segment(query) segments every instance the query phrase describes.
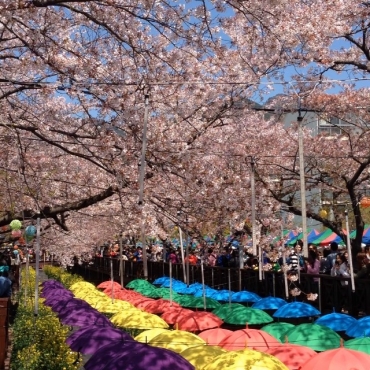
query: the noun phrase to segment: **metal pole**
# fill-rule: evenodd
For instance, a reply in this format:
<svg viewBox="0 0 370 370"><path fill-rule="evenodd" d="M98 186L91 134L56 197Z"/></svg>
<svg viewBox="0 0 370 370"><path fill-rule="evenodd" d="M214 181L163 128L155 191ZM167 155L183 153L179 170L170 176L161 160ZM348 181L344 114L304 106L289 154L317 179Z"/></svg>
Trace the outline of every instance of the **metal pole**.
<svg viewBox="0 0 370 370"><path fill-rule="evenodd" d="M351 283L352 291L355 292L354 272L353 271L352 253L350 239L349 223L348 216L348 210L345 210L346 229L347 231L347 244L348 258L350 274Z"/></svg>
<svg viewBox="0 0 370 370"><path fill-rule="evenodd" d="M173 301L172 292L172 261L170 258L169 263L169 271L170 285L169 289L170 297L170 305L172 308L172 299Z"/></svg>
<svg viewBox="0 0 370 370"><path fill-rule="evenodd" d="M182 261L183 271L184 282L187 283L187 279L185 265L184 247L183 245L182 230L180 226L179 227L179 231L180 243L181 257Z"/></svg>
<svg viewBox="0 0 370 370"><path fill-rule="evenodd" d="M307 228L306 202L305 174L304 162L303 139L303 134L302 125L303 117L302 118L300 108L299 110L299 115L297 119L298 123L298 135L299 157L300 183L301 203L302 222L303 242L303 253L304 257L308 257Z"/></svg>
<svg viewBox="0 0 370 370"><path fill-rule="evenodd" d="M146 162L145 157L146 157L147 137L148 111L149 113L149 95L145 93L145 103L144 122L143 127L142 146L140 166L139 187L140 188L139 193L139 199L138 203L142 208L143 213L144 191L144 183ZM148 271L147 258L145 236L145 218L142 214L141 236L142 244L142 249L143 269L144 279L148 279Z"/></svg>
<svg viewBox="0 0 370 370"><path fill-rule="evenodd" d="M205 287L204 276L204 272L203 259L201 259L201 277L202 281L203 295L203 302L204 310L206 310L206 300Z"/></svg>
<svg viewBox="0 0 370 370"><path fill-rule="evenodd" d="M40 219L38 216L37 221L36 230L36 236L35 265L35 274L36 272L35 281L35 298L34 315L36 316L38 315L39 307L39 293L38 289L39 281L39 261L40 241Z"/></svg>
<svg viewBox="0 0 370 370"><path fill-rule="evenodd" d="M123 255L122 238L122 233L120 233L120 251L119 255L120 259L120 266L119 264L120 269L120 273L121 287L124 288L124 279L123 262Z"/></svg>
<svg viewBox="0 0 370 370"><path fill-rule="evenodd" d="M190 253L189 246L189 240L188 227L186 229L186 260L187 258L186 265L186 281L188 287L190 284L190 274L189 257ZM186 216L186 225L188 226L188 220Z"/></svg>
<svg viewBox="0 0 370 370"><path fill-rule="evenodd" d="M231 307L231 294L232 296L231 291L231 280L230 269L228 269L228 281L229 297L229 307Z"/></svg>
<svg viewBox="0 0 370 370"><path fill-rule="evenodd" d="M114 303L114 284L113 267L113 261L111 256L110 258L110 266L111 282L111 295L112 303Z"/></svg>
<svg viewBox="0 0 370 370"><path fill-rule="evenodd" d="M284 271L283 269L284 277L285 294L286 299L288 300L289 298L288 286L287 275L286 268L285 270L286 264L286 252L284 247L283 254L283 261Z"/></svg>
<svg viewBox="0 0 370 370"><path fill-rule="evenodd" d="M256 256L257 254L256 232L256 224L255 226L256 220L256 211L255 190L255 158L251 156L251 163L250 161L251 167L251 215L252 221L251 219L252 225L252 243L253 255Z"/></svg>

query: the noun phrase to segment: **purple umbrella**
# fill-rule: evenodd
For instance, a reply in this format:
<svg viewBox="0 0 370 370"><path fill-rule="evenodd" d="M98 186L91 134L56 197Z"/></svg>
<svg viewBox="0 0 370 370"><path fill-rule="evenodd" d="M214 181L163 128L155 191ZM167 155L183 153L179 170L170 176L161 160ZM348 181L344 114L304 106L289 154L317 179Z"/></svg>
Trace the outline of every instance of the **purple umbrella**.
<svg viewBox="0 0 370 370"><path fill-rule="evenodd" d="M157 347L153 347L139 342L132 341L120 342L115 342L100 348L86 363L83 368L86 370L158 370L172 370L176 369L187 370L195 370L194 366L178 354L170 350Z"/></svg>
<svg viewBox="0 0 370 370"><path fill-rule="evenodd" d="M51 286L64 288L64 285L58 281L56 280L52 280L53 279L49 280L45 280L45 281L41 283L42 287L47 287Z"/></svg>
<svg viewBox="0 0 370 370"><path fill-rule="evenodd" d="M109 319L93 309L89 309L85 307L81 307L81 308L74 310L72 308L71 312L67 313L61 317L59 317L60 321L65 325L80 326L92 325L101 326L113 326Z"/></svg>
<svg viewBox="0 0 370 370"><path fill-rule="evenodd" d="M111 327L94 327L93 330L89 326L89 330L85 330L81 329L69 336L66 342L70 347L73 351L82 353L83 354L93 354L99 349L103 346L108 344L112 344L117 341L133 341L132 337L127 333L119 329Z"/></svg>
<svg viewBox="0 0 370 370"><path fill-rule="evenodd" d="M82 307L90 307L90 305L85 301L81 299L75 298L71 298L68 300L60 300L48 305L52 308L53 312L59 312L59 313L63 312L63 310L67 309L72 310L70 309L77 307L75 306Z"/></svg>
<svg viewBox="0 0 370 370"><path fill-rule="evenodd" d="M73 293L68 290L64 288L56 288L56 289L44 291L40 294L41 297L48 298L56 296L56 297L61 296L67 296L74 297Z"/></svg>

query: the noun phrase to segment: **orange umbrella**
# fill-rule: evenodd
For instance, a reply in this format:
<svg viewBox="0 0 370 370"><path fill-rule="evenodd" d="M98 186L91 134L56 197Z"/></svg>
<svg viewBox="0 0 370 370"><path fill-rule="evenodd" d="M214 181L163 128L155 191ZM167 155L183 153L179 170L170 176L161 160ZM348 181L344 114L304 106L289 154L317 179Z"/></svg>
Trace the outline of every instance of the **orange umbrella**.
<svg viewBox="0 0 370 370"><path fill-rule="evenodd" d="M153 302L148 304L144 307L145 311L155 314L161 314L173 308L181 308L181 307L178 303L174 302L169 302L171 301L161 298L157 300L153 300Z"/></svg>
<svg viewBox="0 0 370 370"><path fill-rule="evenodd" d="M269 348L274 347L280 346L282 344L280 342L269 334L261 330L253 329L242 329L235 331L229 336L224 339L219 345L223 348L229 351L248 349L252 349L264 352Z"/></svg>
<svg viewBox="0 0 370 370"><path fill-rule="evenodd" d="M175 324L178 319L190 313L191 314L195 311L189 310L191 309L179 308L175 307L175 308L169 310L165 312L161 315L162 319L166 321L167 323L171 325Z"/></svg>
<svg viewBox="0 0 370 370"><path fill-rule="evenodd" d="M313 357L300 367L300 370L315 370L319 369L332 370L366 370L370 369L370 355L366 354L362 352L341 347L339 348L325 351L320 353Z"/></svg>
<svg viewBox="0 0 370 370"><path fill-rule="evenodd" d="M218 328L223 322L219 317L215 315L210 312L202 311L198 311L196 312L192 312L185 316L180 317L176 320L175 325L177 325L178 329L193 332L199 332L203 330L214 328Z"/></svg>
<svg viewBox="0 0 370 370"><path fill-rule="evenodd" d="M308 347L286 343L278 347L274 347L268 348L265 352L279 359L283 363L291 370L295 370L305 363L313 357L317 355L315 351Z"/></svg>
<svg viewBox="0 0 370 370"><path fill-rule="evenodd" d="M205 330L198 334L198 336L204 340L207 344L212 345L217 345L228 336L229 336L233 333L231 330L220 328L215 328L211 329Z"/></svg>

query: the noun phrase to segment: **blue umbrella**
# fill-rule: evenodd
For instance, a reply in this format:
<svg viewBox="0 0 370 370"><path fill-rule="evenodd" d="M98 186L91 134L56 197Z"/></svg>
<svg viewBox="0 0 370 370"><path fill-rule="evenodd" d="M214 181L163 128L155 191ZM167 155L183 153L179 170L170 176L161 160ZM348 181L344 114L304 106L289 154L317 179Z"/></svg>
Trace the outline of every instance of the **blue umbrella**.
<svg viewBox="0 0 370 370"><path fill-rule="evenodd" d="M207 297L211 297L213 294L217 293L217 290L214 289L209 287L205 287L204 290L205 290L205 294ZM203 295L203 288L199 288L194 294L193 293L194 297L202 297Z"/></svg>
<svg viewBox="0 0 370 370"><path fill-rule="evenodd" d="M328 327L335 331L345 331L357 324L357 320L351 316L346 314L338 313L334 312L323 316L319 318L315 321L315 325L316 324Z"/></svg>
<svg viewBox="0 0 370 370"><path fill-rule="evenodd" d="M251 307L256 308L264 310L276 310L283 306L287 304L288 303L284 300L280 298L274 297L265 297L256 302Z"/></svg>
<svg viewBox="0 0 370 370"><path fill-rule="evenodd" d="M319 311L314 307L309 304L301 302L293 302L282 306L273 314L273 317L278 318L297 318L306 317L317 316L321 315L320 311Z"/></svg>
<svg viewBox="0 0 370 370"><path fill-rule="evenodd" d="M253 303L258 301L262 298L256 294L252 292L246 291L241 291L239 292L233 293L231 299L232 302L245 303L249 302Z"/></svg>
<svg viewBox="0 0 370 370"><path fill-rule="evenodd" d="M174 290L178 293L183 294L187 294L192 295L196 292L197 292L199 288L188 286L190 287L185 286L185 287L180 286L176 286L176 288Z"/></svg>
<svg viewBox="0 0 370 370"><path fill-rule="evenodd" d="M152 284L155 285L161 285L167 281L169 281L170 278L165 276L158 278L155 280L154 280Z"/></svg>
<svg viewBox="0 0 370 370"><path fill-rule="evenodd" d="M345 333L347 335L350 337L357 337L370 336L370 316L367 316L357 320L356 324L347 329Z"/></svg>
<svg viewBox="0 0 370 370"><path fill-rule="evenodd" d="M220 291L216 291L216 293L213 293L210 297L217 300L218 301L229 301L230 297L230 292L232 296L233 293L234 295L234 292L227 290L218 290Z"/></svg>
<svg viewBox="0 0 370 370"><path fill-rule="evenodd" d="M178 280L172 278L172 287L176 285L183 285L181 286L186 287L188 286L184 283ZM169 288L171 284L171 282L169 278L168 280L162 283L161 287L165 288Z"/></svg>

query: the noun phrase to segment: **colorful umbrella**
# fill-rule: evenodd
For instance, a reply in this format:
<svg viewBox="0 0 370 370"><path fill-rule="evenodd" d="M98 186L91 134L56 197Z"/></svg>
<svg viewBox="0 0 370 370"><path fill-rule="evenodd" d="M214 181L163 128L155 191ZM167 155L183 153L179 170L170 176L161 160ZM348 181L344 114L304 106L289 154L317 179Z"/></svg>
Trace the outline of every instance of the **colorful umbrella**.
<svg viewBox="0 0 370 370"><path fill-rule="evenodd" d="M154 314L161 314L172 308L182 308L179 304L175 302L171 302L168 300L160 298L160 299L152 301L145 305L144 310L147 312ZM140 307L139 305L136 307Z"/></svg>
<svg viewBox="0 0 370 370"><path fill-rule="evenodd" d="M154 280L152 284L155 285L161 285L165 282L171 279L168 277L163 276L163 277L158 278Z"/></svg>
<svg viewBox="0 0 370 370"><path fill-rule="evenodd" d="M169 309L161 315L161 318L169 324L172 325L182 317L186 316L193 313L193 311L188 309L175 307L176 308Z"/></svg>
<svg viewBox="0 0 370 370"><path fill-rule="evenodd" d="M285 338L290 343L309 347L316 351L323 351L340 347L340 342L341 338L336 332L331 329L327 327L315 324L309 324L305 323L296 326L287 332L281 340L285 343Z"/></svg>
<svg viewBox="0 0 370 370"><path fill-rule="evenodd" d="M320 369L331 370L366 370L370 369L370 355L354 350L349 349L340 347L336 349L328 350L324 352L320 353L313 357L301 366L300 370L316 370Z"/></svg>
<svg viewBox="0 0 370 370"><path fill-rule="evenodd" d="M198 336L189 332L180 330L170 330L172 331L167 331L160 334L150 340L149 343L152 346L166 348L178 353L180 353L186 349L190 347L201 345L206 343Z"/></svg>
<svg viewBox="0 0 370 370"><path fill-rule="evenodd" d="M315 325L316 324L328 327L333 330L336 331L345 331L357 324L357 320L351 316L346 314L338 313L334 312L323 316L319 318L315 321Z"/></svg>
<svg viewBox="0 0 370 370"><path fill-rule="evenodd" d="M153 285L149 282L147 280L139 279L134 279L126 285L126 287L132 289L137 290L137 288L149 287L153 287Z"/></svg>
<svg viewBox="0 0 370 370"><path fill-rule="evenodd" d="M236 307L223 318L224 322L228 324L239 325L244 325L248 324L249 325L266 324L272 322L273 318L268 314L262 310L256 308L246 307Z"/></svg>
<svg viewBox="0 0 370 370"><path fill-rule="evenodd" d="M112 289L112 287L121 290L122 288L120 284L116 282L108 280L109 281L105 281L99 284L96 288L101 289Z"/></svg>
<svg viewBox="0 0 370 370"><path fill-rule="evenodd" d="M282 322L276 322L264 326L260 329L271 335L278 340L282 342L281 338L285 338L285 334L291 329L295 327L293 324Z"/></svg>
<svg viewBox="0 0 370 370"><path fill-rule="evenodd" d="M264 310L276 310L288 303L286 301L282 299L277 297L273 297L269 296L261 299L253 304L251 308L256 308Z"/></svg>
<svg viewBox="0 0 370 370"><path fill-rule="evenodd" d="M158 328L154 328L156 329L152 329L146 330L142 332L134 338L136 341L147 344L149 341L158 335L168 330L169 329Z"/></svg>
<svg viewBox="0 0 370 370"><path fill-rule="evenodd" d="M309 304L302 302L293 302L282 306L273 314L274 319L275 318L295 318L308 317L317 316L321 315L320 310L319 312L316 308Z"/></svg>
<svg viewBox="0 0 370 370"><path fill-rule="evenodd" d="M209 309L214 309L220 306L220 303L216 300L208 297L202 298L204 297L193 297L193 299L188 301L188 302L183 303L182 301L178 303L183 307L198 308L202 309L204 306L204 300L206 303L206 308Z"/></svg>
<svg viewBox="0 0 370 370"><path fill-rule="evenodd" d="M162 328L166 329L169 328L168 324L164 320L157 316L152 314L146 313L138 310L135 312L134 310L129 313L125 312L116 314L111 317L111 322L117 326L123 328L147 329L158 328Z"/></svg>
<svg viewBox="0 0 370 370"><path fill-rule="evenodd" d="M109 344L116 341L122 341L132 340L131 336L121 330L110 327L100 327L93 330L87 330L80 332L80 329L67 339L68 340L68 344L73 351L82 353L83 354L91 354L95 353L98 349L105 345Z"/></svg>
<svg viewBox="0 0 370 370"><path fill-rule="evenodd" d="M345 334L349 336L350 337L357 337L370 336L370 316L366 316L356 321L358 322L355 323L355 324L346 330Z"/></svg>
<svg viewBox="0 0 370 370"><path fill-rule="evenodd" d="M265 352L277 358L289 368L289 370L295 370L308 361L308 360L317 355L315 351L307 347L303 346L295 345L287 343L282 345L278 347L270 348Z"/></svg>
<svg viewBox="0 0 370 370"><path fill-rule="evenodd" d="M204 340L208 345L213 345L211 346L217 345L221 342L227 337L231 335L233 331L227 329L221 328L213 328L215 329L211 329L205 330L198 334L198 336Z"/></svg>
<svg viewBox="0 0 370 370"><path fill-rule="evenodd" d="M219 343L219 346L229 351L234 351L243 349L248 348L257 350L262 352L266 351L269 347L275 347L281 345L279 341L269 334L263 331L255 329L243 329L234 331L231 335L227 337Z"/></svg>
<svg viewBox="0 0 370 370"><path fill-rule="evenodd" d="M179 354L183 357L188 361L197 369L202 369L214 360L214 358L226 352L226 351L221 348L217 346L205 345L200 345L198 346L192 347L184 350Z"/></svg>
<svg viewBox="0 0 370 370"><path fill-rule="evenodd" d="M247 291L240 291L232 294L231 301L235 303L253 303L258 301L262 298L255 293Z"/></svg>
<svg viewBox="0 0 370 370"><path fill-rule="evenodd" d="M238 369L259 370L289 370L286 366L276 358L268 354L260 352L247 349L242 350L227 352L214 358L209 364L201 370L234 370Z"/></svg>
<svg viewBox="0 0 370 370"><path fill-rule="evenodd" d="M193 332L199 332L203 330L220 327L223 322L220 318L212 313L203 311L198 311L196 312L192 312L187 315L180 318L176 320L175 324L178 329Z"/></svg>
<svg viewBox="0 0 370 370"><path fill-rule="evenodd" d="M127 341L125 342L115 342L102 347L96 352L92 356L84 365L84 370L120 370L124 369L147 370L158 370L156 369L167 370L179 369L186 370L194 370L194 366L182 357L176 353L162 348L156 348L148 345L133 341Z"/></svg>
<svg viewBox="0 0 370 370"><path fill-rule="evenodd" d="M239 303L232 303L230 304L228 303L220 305L218 308L216 308L211 312L221 318L222 320L234 309L240 307L246 307Z"/></svg>
<svg viewBox="0 0 370 370"><path fill-rule="evenodd" d="M353 339L344 342L344 347L350 349L359 351L367 354L370 355L370 338L368 337L361 337Z"/></svg>

